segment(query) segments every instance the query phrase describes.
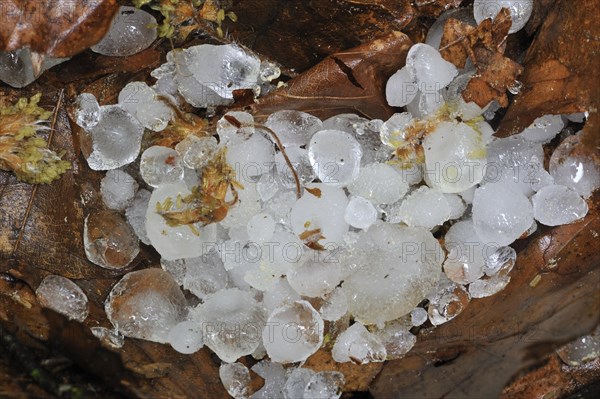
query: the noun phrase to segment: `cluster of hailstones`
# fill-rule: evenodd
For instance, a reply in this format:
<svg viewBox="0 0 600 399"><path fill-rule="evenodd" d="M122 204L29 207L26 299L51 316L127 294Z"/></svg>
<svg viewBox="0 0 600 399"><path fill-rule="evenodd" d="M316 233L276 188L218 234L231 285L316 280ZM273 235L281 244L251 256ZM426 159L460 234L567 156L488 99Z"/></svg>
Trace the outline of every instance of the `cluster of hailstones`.
<svg viewBox="0 0 600 399"><path fill-rule="evenodd" d="M382 122L344 113L325 120L292 109L275 112L259 125L250 113L231 111L217 122L215 136L189 136L173 148L154 146L144 149L139 160L139 175L123 169L138 159L145 131L161 132L174 117L173 105L185 101L198 107L232 104L234 87L266 92L278 69L236 45L203 45L169 52L166 63L150 74L157 79L153 87L141 82L130 83L121 91L117 105L100 106L92 94L81 94L76 100L75 120L91 138L92 148L87 160L93 170L108 170L101 184L102 200L108 210L87 216L84 233L86 255L97 265L111 269L126 268L139 252L139 240L154 247L162 257L161 268L128 272L112 289L104 308L114 328L94 327L91 332L110 346L121 347L124 336L171 344L178 352L193 353L206 345L224 361L219 374L230 395L245 398L249 393L250 371L236 360L247 354L262 360L251 368L267 382L253 397L338 398L345 379L342 374L281 365L303 362L326 343L337 362L368 363L403 357L417 341L412 327L441 324L457 316L471 300L492 295L507 286L517 253L508 245L534 232L538 222L552 227L582 219L589 210L585 200L600 184L599 165L577 153L579 135L562 130L568 122L583 123L585 115L545 115L516 136L495 139L489 123L498 107L492 103L483 109L459 96L473 71L459 70L439 56L439 24L433 26L427 44L415 44L409 51L405 67L392 76L386 89L389 104L407 109ZM64 277L48 276L36 290L42 304L83 322L87 316L87 297L77 285ZM563 137L545 170L543 146L560 133ZM199 212L210 200L219 201L220 212ZM324 322L335 323L340 334L332 338ZM433 235L447 226L443 248ZM176 224L165 215L196 216ZM193 294L194 301L183 295L181 287Z"/></svg>

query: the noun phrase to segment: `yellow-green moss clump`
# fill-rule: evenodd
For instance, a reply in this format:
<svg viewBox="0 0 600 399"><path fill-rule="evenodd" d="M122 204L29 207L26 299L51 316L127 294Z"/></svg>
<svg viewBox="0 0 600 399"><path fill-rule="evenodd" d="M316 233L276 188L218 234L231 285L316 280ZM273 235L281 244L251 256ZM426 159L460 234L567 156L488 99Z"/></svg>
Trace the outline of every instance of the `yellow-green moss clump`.
<svg viewBox="0 0 600 399"><path fill-rule="evenodd" d="M14 172L20 180L30 183L49 183L57 179L67 170L71 168L70 162L61 159L62 154L58 154L48 148L47 142L36 133L40 130L48 129L47 122L52 113L38 106L41 96L40 92L29 99L21 98L14 104L5 104L0 98L0 169Z"/></svg>

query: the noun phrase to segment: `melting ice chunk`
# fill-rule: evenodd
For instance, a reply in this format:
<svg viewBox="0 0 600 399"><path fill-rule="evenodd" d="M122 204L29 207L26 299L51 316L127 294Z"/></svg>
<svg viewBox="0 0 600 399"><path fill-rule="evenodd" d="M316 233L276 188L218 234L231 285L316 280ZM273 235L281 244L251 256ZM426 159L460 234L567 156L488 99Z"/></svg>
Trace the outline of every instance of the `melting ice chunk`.
<svg viewBox="0 0 600 399"><path fill-rule="evenodd" d="M600 163L594 157L598 154L587 154L581 140L581 133L567 138L556 148L551 157L549 165L549 171L557 185L563 185L574 190L585 198L589 197L593 191L600 187Z"/></svg>
<svg viewBox="0 0 600 399"><path fill-rule="evenodd" d="M304 398L317 399L337 399L341 397L342 393L342 389L345 383L345 377L341 372L335 371L323 371L314 374L309 381L304 391Z"/></svg>
<svg viewBox="0 0 600 399"><path fill-rule="evenodd" d="M476 189L473 201L473 219L476 233L480 240L489 243L494 243L500 246L508 245L520 237L523 233L529 229L533 222L533 213L531 204L527 197L511 185L504 183L490 183Z"/></svg>
<svg viewBox="0 0 600 399"><path fill-rule="evenodd" d="M383 163L372 163L361 168L358 178L348 186L349 193L362 197L371 201L374 205L387 204L391 204L397 201L405 195L408 189L408 185L404 182L400 173L390 165Z"/></svg>
<svg viewBox="0 0 600 399"><path fill-rule="evenodd" d="M88 131L91 136L93 150L87 159L90 168L94 170L104 170L115 169L133 162L139 154L144 128L138 121L119 105L109 105L107 106L102 106L100 120L95 126Z"/></svg>
<svg viewBox="0 0 600 399"><path fill-rule="evenodd" d="M413 101L418 91L418 85L417 87L415 76L410 73L408 68L405 66L392 75L389 79L386 85L386 98L389 105L395 107L403 107Z"/></svg>
<svg viewBox="0 0 600 399"><path fill-rule="evenodd" d="M149 245L150 243L146 231L146 214L151 195L150 191L142 189L137 192L131 205L126 209L125 214L127 221L133 229L138 237L144 244Z"/></svg>
<svg viewBox="0 0 600 399"><path fill-rule="evenodd" d="M344 218L345 211L348 201L343 189L322 184L312 184L304 194L293 206L291 213L291 225L295 234L302 238L307 235L316 235L316 241L323 245L330 243L341 243L343 240L343 235L347 232L349 227ZM308 234L313 231L316 234Z"/></svg>
<svg viewBox="0 0 600 399"><path fill-rule="evenodd" d="M343 131L331 130L323 130L316 133L310 141L308 151L310 162L318 178L325 184L337 186L346 186L358 177L360 169L360 163L363 153L360 145L353 136Z"/></svg>
<svg viewBox="0 0 600 399"><path fill-rule="evenodd" d="M584 217L588 211L588 205L576 192L564 186L556 185L549 185L541 189L532 197L533 209L533 215L539 222L548 226L554 226L571 223Z"/></svg>
<svg viewBox="0 0 600 399"><path fill-rule="evenodd" d="M324 323L317 311L306 301L301 300L290 304L285 304L272 312L262 333L263 344L271 360L282 363L289 363L303 361L318 350L323 342Z"/></svg>
<svg viewBox="0 0 600 399"><path fill-rule="evenodd" d="M123 210L132 203L138 187L137 182L127 173L119 169L112 170L109 170L101 181L101 187L100 189L103 200L106 206L110 209L119 210L119 211Z"/></svg>
<svg viewBox="0 0 600 399"><path fill-rule="evenodd" d="M442 58L439 52L433 47L423 43L419 43L412 46L407 54L406 65L409 74L414 77L419 90L423 93L435 92L447 86L458 73L457 68L451 63Z"/></svg>
<svg viewBox="0 0 600 399"><path fill-rule="evenodd" d="M124 268L132 262L139 252L139 244L137 235L121 215L116 212L110 211L101 211L92 213L85 219L84 226L84 247L87 258L95 264L104 268L116 270Z"/></svg>
<svg viewBox="0 0 600 399"><path fill-rule="evenodd" d="M101 110L95 95L88 93L82 93L76 97L74 102L75 108L75 123L84 129L90 129L98 124L100 117Z"/></svg>
<svg viewBox="0 0 600 399"><path fill-rule="evenodd" d="M149 47L157 37L157 21L151 14L135 7L121 6L113 18L112 24L107 33L101 41L95 45L91 47L91 50L102 55L113 56L129 56L137 53Z"/></svg>
<svg viewBox="0 0 600 399"><path fill-rule="evenodd" d="M292 110L281 110L270 115L265 123L265 125L275 132L285 147L292 145L300 146L307 145L312 135L323 128L323 124L320 119L310 114L304 112Z"/></svg>
<svg viewBox="0 0 600 399"><path fill-rule="evenodd" d="M120 91L118 98L118 103L133 116L146 128L157 132L164 130L167 126L172 116L173 112L166 103L156 98L157 93L144 82L135 81L128 84Z"/></svg>
<svg viewBox="0 0 600 399"><path fill-rule="evenodd" d="M204 346L201 329L194 321L182 321L171 328L167 338L170 345L178 352L185 354L191 354L196 352Z"/></svg>
<svg viewBox="0 0 600 399"><path fill-rule="evenodd" d="M140 173L144 181L149 185L153 187L157 187L161 185L172 183L176 183L182 180L184 176L184 170L178 152L168 147L158 146L152 146L145 150L142 154L140 162Z"/></svg>
<svg viewBox="0 0 600 399"><path fill-rule="evenodd" d="M559 115L546 115L536 119L536 120L528 127L520 133L522 137L531 142L544 144L549 142L561 131L564 126L563 118Z"/></svg>
<svg viewBox="0 0 600 399"><path fill-rule="evenodd" d="M382 342L386 349L387 355L386 359L396 359L400 358L410 351L417 341L417 337L408 330L413 326L404 319L399 319L385 324L387 325L382 329L376 330L374 333ZM427 319L427 312L421 308L417 308L415 309L421 309L424 313L425 322ZM423 314L420 314L420 320L419 321L423 319Z"/></svg>
<svg viewBox="0 0 600 399"><path fill-rule="evenodd" d="M179 287L170 274L160 269L153 268L128 273L113 287L105 304L105 310L108 318L115 327L127 337L138 338L163 343L167 342L169 331L177 324L183 320L186 301L184 296Z"/></svg>
<svg viewBox="0 0 600 399"><path fill-rule="evenodd" d="M430 302L428 308L429 320L434 325L439 325L447 322L460 314L467 306L471 298L469 294L463 286L452 282L446 279L441 279L434 293L429 295Z"/></svg>
<svg viewBox="0 0 600 399"><path fill-rule="evenodd" d="M287 279L291 287L300 295L311 297L321 297L335 289L342 279L340 265L336 262L335 255L319 254L320 259L316 260L316 253L313 257L309 255L305 261L293 268L287 274Z"/></svg>
<svg viewBox="0 0 600 399"><path fill-rule="evenodd" d="M206 345L210 348L224 361L233 362L242 356L251 354L257 349L260 343L260 334L264 325L264 319L263 308L256 302L251 293L234 288L221 290L210 296L200 308L199 317L202 321L203 334Z"/></svg>
<svg viewBox="0 0 600 399"><path fill-rule="evenodd" d="M333 359L338 362L352 362L356 364L364 364L372 362L381 362L385 361L387 353L385 347L377 335L370 332L359 322L356 322L338 336L332 350Z"/></svg>
<svg viewBox="0 0 600 399"><path fill-rule="evenodd" d="M237 363L223 363L219 369L219 374L221 381L229 394L236 399L242 399L248 397L250 389L251 377L248 369L244 364L235 362Z"/></svg>
<svg viewBox="0 0 600 399"><path fill-rule="evenodd" d="M321 307L320 310L321 317L325 320L330 321L336 321L343 317L348 311L348 305L346 297L342 290L338 287L326 297L325 301Z"/></svg>
<svg viewBox="0 0 600 399"><path fill-rule="evenodd" d="M13 87L18 88L22 88L28 85L34 81L46 70L69 59L67 58L44 58L41 64L40 70L36 73L33 66L34 62L38 62L41 55L35 52L31 52L29 48L21 48L11 52L0 52L0 80Z"/></svg>
<svg viewBox="0 0 600 399"><path fill-rule="evenodd" d="M423 145L425 151L426 167L426 178L432 187L438 188L444 193L456 193L461 192L481 182L484 176L486 165L486 149L478 133L464 123L442 122L425 139Z"/></svg>
<svg viewBox="0 0 600 399"><path fill-rule="evenodd" d="M74 282L67 278L56 275L50 275L44 278L36 290L36 296L41 306L51 309L65 316L70 319L82 322L88 317L88 299L84 292Z"/></svg>
<svg viewBox="0 0 600 399"><path fill-rule="evenodd" d="M362 229L366 229L372 225L377 220L378 214L377 210L370 201L360 196L356 196L351 198L345 211L344 220L350 225L356 228Z"/></svg>

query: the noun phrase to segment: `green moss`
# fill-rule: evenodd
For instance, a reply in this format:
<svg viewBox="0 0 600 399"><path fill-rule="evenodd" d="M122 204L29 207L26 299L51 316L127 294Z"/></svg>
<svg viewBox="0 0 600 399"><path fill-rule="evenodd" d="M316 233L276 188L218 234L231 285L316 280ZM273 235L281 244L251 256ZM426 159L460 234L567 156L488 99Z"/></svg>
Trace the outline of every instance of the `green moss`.
<svg viewBox="0 0 600 399"><path fill-rule="evenodd" d="M0 168L6 170L14 172L18 179L30 183L50 183L58 178L67 170L71 168L70 162L61 159L62 154L58 154L49 149L46 140L37 135L37 131L48 128L45 124L52 114L38 105L41 98L41 92L28 99L21 98L13 104L8 105L0 104Z"/></svg>

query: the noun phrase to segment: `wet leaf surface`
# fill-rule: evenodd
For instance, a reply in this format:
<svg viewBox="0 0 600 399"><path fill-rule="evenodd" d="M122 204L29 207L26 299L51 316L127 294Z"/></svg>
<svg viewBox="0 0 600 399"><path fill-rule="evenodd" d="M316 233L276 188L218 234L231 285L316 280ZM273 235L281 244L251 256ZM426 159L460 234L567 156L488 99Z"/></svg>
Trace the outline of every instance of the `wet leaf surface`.
<svg viewBox="0 0 600 399"><path fill-rule="evenodd" d="M82 51L100 41L110 26L113 16L119 6L115 0L91 0L87 1L73 0L39 0L35 1L21 0L0 0L0 8L2 12L0 28L0 51L11 51L24 47L29 47L32 51L52 57L69 57Z"/></svg>

